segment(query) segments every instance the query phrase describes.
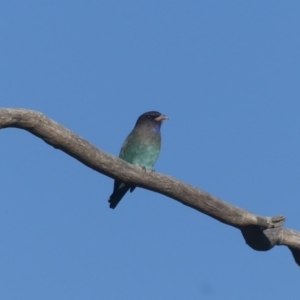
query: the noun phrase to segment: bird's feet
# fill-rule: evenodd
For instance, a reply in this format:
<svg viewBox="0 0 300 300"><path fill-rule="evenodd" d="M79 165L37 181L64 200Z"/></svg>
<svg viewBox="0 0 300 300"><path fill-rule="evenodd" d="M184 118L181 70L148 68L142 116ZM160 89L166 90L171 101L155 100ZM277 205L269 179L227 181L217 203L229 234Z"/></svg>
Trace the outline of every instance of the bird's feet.
<svg viewBox="0 0 300 300"><path fill-rule="evenodd" d="M148 169L144 166L140 166L142 165L139 166L146 172L154 173L156 171L153 169Z"/></svg>

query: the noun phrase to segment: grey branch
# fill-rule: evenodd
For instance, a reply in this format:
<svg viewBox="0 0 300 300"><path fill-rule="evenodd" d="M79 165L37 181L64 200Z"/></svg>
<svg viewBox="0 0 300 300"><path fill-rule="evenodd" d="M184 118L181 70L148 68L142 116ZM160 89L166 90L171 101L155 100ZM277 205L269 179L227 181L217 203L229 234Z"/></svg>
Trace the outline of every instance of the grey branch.
<svg viewBox="0 0 300 300"><path fill-rule="evenodd" d="M12 127L26 130L36 136L40 138L53 147L59 149L68 154L90 168L104 175L162 194L213 218L221 222L234 227L240 230L247 244L253 249L260 251L268 251L276 245L286 245L291 251L297 264L300 266L300 232L283 227L284 217L280 215L269 217L257 215L245 210L227 203L208 193L174 178L157 172L147 172L97 148L73 132L37 111L15 108L0 108L0 128Z"/></svg>

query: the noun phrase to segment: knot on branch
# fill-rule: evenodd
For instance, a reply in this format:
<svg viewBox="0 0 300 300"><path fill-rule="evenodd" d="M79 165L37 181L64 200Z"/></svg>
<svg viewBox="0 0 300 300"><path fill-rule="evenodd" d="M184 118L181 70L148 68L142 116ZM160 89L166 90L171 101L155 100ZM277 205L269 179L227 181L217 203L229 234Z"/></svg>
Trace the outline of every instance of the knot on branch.
<svg viewBox="0 0 300 300"><path fill-rule="evenodd" d="M267 251L273 248L278 242L280 238L280 233L282 229L281 227L265 229L265 230L261 229L260 227L251 225L252 226L246 226L241 229L241 231L247 245L251 247L253 249L259 251Z"/></svg>

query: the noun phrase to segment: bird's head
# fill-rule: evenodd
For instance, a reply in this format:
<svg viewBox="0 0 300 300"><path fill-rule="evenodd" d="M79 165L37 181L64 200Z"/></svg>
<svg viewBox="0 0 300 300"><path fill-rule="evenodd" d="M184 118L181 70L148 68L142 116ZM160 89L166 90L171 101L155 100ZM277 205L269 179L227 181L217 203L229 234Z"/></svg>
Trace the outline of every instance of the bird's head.
<svg viewBox="0 0 300 300"><path fill-rule="evenodd" d="M150 111L141 115L138 119L136 123L136 127L137 125L146 124L151 124L155 127L159 126L163 123L161 122L168 119L168 117L156 111Z"/></svg>

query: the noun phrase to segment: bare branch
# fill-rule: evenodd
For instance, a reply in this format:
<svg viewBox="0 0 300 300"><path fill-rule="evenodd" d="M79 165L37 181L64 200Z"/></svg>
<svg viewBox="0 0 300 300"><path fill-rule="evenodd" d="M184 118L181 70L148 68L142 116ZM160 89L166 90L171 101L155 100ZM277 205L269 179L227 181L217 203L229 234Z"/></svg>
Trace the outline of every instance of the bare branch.
<svg viewBox="0 0 300 300"><path fill-rule="evenodd" d="M14 127L26 130L38 137L42 139L48 144L65 152L87 166L100 173L110 177L116 179L162 194L180 202L226 224L234 227L240 229L245 240L248 245L255 250L264 251L270 250L274 245L284 245L289 247L295 259L296 263L300 266L300 233L289 229L283 228L284 217L280 215L272 217L266 217L257 215L227 203L213 196L206 192L178 180L170 176L155 172L147 172L99 149L71 131L37 111L24 109L6 108L0 109L0 128Z"/></svg>

